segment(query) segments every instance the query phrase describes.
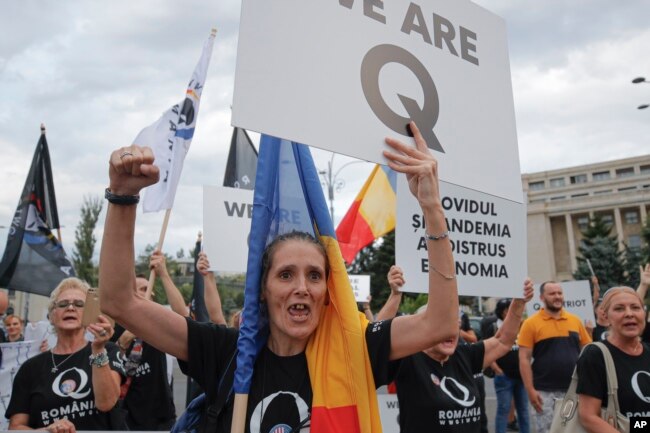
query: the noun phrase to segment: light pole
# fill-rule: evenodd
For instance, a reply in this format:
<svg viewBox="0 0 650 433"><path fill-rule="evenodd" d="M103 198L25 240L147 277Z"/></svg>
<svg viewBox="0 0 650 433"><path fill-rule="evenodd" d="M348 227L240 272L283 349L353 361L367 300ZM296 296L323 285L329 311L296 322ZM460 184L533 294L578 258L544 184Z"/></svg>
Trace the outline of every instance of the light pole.
<svg viewBox="0 0 650 433"><path fill-rule="evenodd" d="M638 77L632 80L633 85L634 84L638 84L643 83L650 84L650 81L646 80L645 77ZM650 104L642 104L637 107L637 109L642 110L647 108L650 107Z"/></svg>
<svg viewBox="0 0 650 433"><path fill-rule="evenodd" d="M327 188L328 197L330 205L330 215L333 225L334 223L334 195L335 191L338 192L345 187L345 181L339 178L338 176L343 169L348 166L357 163L361 163L366 161L351 161L344 164L335 171L333 165L335 153L332 153L330 160L328 162L327 170L319 170L318 173L322 176L324 184Z"/></svg>

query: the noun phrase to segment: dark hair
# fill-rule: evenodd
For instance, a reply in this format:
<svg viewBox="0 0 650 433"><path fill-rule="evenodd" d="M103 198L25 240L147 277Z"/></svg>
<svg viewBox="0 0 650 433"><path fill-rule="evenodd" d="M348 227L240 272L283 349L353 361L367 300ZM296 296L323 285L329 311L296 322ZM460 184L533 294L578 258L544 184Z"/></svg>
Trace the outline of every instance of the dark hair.
<svg viewBox="0 0 650 433"><path fill-rule="evenodd" d="M499 300L496 304L495 310L495 314L497 318L502 320L504 319L503 315L506 309L510 307L512 301L508 298L504 298Z"/></svg>
<svg viewBox="0 0 650 433"><path fill-rule="evenodd" d="M325 265L326 279L329 275L329 263L326 250L323 244L310 233L299 231L294 231L279 235L273 239L271 243L268 244L263 254L262 259L261 289L264 289L268 275L270 267L271 269L273 257L279 244L288 241L301 241L310 243L317 247L325 259Z"/></svg>
<svg viewBox="0 0 650 433"><path fill-rule="evenodd" d="M143 273L138 273L137 275L136 273L136 278L141 278L149 280L148 279L148 277Z"/></svg>
<svg viewBox="0 0 650 433"><path fill-rule="evenodd" d="M551 280L547 281L546 281L541 284L539 289L540 291L540 296L544 294L544 291L546 284L556 284L556 282Z"/></svg>

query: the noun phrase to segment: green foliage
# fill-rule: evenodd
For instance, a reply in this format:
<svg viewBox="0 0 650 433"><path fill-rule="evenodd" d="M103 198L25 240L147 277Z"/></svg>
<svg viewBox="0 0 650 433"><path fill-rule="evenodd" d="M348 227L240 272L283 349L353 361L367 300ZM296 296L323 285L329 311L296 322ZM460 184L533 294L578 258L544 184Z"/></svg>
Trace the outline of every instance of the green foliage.
<svg viewBox="0 0 650 433"><path fill-rule="evenodd" d="M581 245L579 248L578 265L577 271L573 275L576 280L581 280L590 279L591 275L587 261L589 260L599 281L601 293L611 287L622 284L626 282L623 252L619 251L617 238L611 234L612 226L602 220L599 216L590 219L588 226L582 232L583 237Z"/></svg>
<svg viewBox="0 0 650 433"><path fill-rule="evenodd" d="M103 206L103 201L98 197L94 197L86 196L81 207L81 218L75 230L75 238L74 249L72 255L73 263L76 273L79 278L88 282L92 287L96 287L98 282L98 270L92 260L96 243L96 239L94 235L94 230Z"/></svg>
<svg viewBox="0 0 650 433"><path fill-rule="evenodd" d="M627 245L625 245L624 256L624 262L626 277L625 285L636 288L640 280L639 266L650 263L650 216L646 220L641 232L642 242L641 248L631 248Z"/></svg>
<svg viewBox="0 0 650 433"><path fill-rule="evenodd" d="M390 288L388 284L387 277L390 268L395 262L394 252L395 242L395 232L391 231L383 237L378 239L367 247L362 249L348 269L349 274L359 274L370 275L371 287L371 310L375 312L379 311L386 301L390 293Z"/></svg>

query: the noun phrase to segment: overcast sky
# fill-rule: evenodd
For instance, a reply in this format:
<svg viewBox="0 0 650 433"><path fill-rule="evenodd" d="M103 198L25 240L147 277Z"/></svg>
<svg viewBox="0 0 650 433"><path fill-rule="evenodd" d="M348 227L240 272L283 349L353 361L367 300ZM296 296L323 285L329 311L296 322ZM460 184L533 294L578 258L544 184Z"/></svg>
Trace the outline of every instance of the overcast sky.
<svg viewBox="0 0 650 433"><path fill-rule="evenodd" d="M171 254L192 246L202 225L202 185L221 184L231 135L230 118L241 0L132 1L84 2L66 0L43 2L26 0L5 3L0 19L0 224L0 251L4 250L7 229L19 199L39 135L39 123L46 123L64 245L70 255L73 249L74 233L84 196L101 196L108 181L107 157L114 148L130 144L140 130L157 119L161 113L184 97L184 90L212 26L219 28L191 149L187 157L165 243L165 251ZM637 75L650 78L649 27L650 2L639 0L616 2L601 0L476 0L478 4L504 18L507 25L521 168L522 172L533 172L647 154L650 148L650 110L636 110L637 105L650 102L650 85L630 83ZM369 163L346 166L339 175L347 184L335 198L336 223L343 216L373 166ZM138 215L136 252L157 241L163 213ZM326 169L330 153L314 151L318 169ZM335 170L353 159L337 155L333 162ZM99 248L104 217L103 213L96 233Z"/></svg>

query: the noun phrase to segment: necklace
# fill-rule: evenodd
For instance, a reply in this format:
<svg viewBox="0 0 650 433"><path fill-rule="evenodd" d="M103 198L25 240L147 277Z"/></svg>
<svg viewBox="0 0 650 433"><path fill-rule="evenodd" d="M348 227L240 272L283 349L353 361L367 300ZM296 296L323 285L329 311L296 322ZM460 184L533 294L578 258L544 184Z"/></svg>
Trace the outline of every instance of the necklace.
<svg viewBox="0 0 650 433"><path fill-rule="evenodd" d="M55 362L54 358L53 349L51 352L51 358L53 366L51 370L52 373L56 373L59 369L58 367L59 367L68 360L71 356L75 354L77 352L74 352L70 354L58 364Z"/></svg>

